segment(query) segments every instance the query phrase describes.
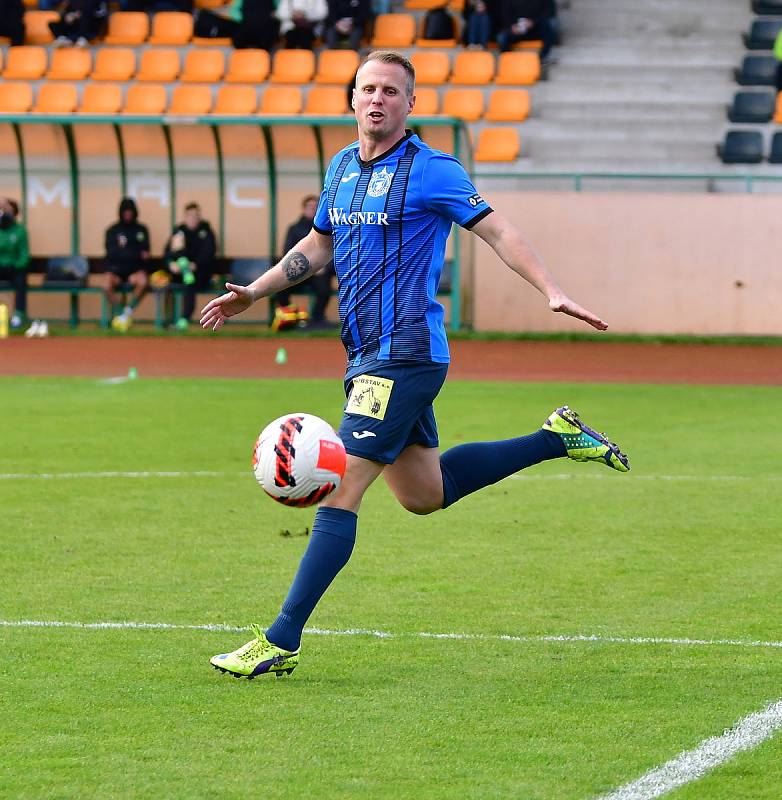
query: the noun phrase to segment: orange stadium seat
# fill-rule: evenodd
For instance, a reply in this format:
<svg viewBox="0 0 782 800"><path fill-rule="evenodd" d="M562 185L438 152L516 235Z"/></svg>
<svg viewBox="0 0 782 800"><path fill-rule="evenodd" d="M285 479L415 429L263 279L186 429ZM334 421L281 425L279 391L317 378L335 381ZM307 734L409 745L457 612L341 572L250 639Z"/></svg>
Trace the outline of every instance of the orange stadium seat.
<svg viewBox="0 0 782 800"><path fill-rule="evenodd" d="M440 85L447 81L451 68L449 55L445 52L417 51L410 57L416 73L416 84Z"/></svg>
<svg viewBox="0 0 782 800"><path fill-rule="evenodd" d="M542 50L543 44L543 40L523 40L512 44L512 50L533 50L538 51Z"/></svg>
<svg viewBox="0 0 782 800"><path fill-rule="evenodd" d="M313 51L302 49L281 49L276 52L272 65L272 71L269 79L271 83L304 84L310 82L315 72L315 57Z"/></svg>
<svg viewBox="0 0 782 800"><path fill-rule="evenodd" d="M370 43L372 48L399 48L412 46L415 36L415 19L412 15L400 13L392 13L388 14L379 14L375 20L373 36Z"/></svg>
<svg viewBox="0 0 782 800"><path fill-rule="evenodd" d="M481 130L473 157L475 161L482 161L509 162L514 161L518 158L520 151L520 144L518 132L515 128L488 127Z"/></svg>
<svg viewBox="0 0 782 800"><path fill-rule="evenodd" d="M44 47L36 46L20 46L8 48L6 66L2 76L4 80L20 79L25 80L36 80L42 77L47 67L47 52Z"/></svg>
<svg viewBox="0 0 782 800"><path fill-rule="evenodd" d="M348 112L346 88L342 87L322 86L317 86L310 89L307 96L304 109L304 113L310 114L333 115L344 114Z"/></svg>
<svg viewBox="0 0 782 800"><path fill-rule="evenodd" d="M443 6L443 0L405 0L404 4L404 8L408 10L421 10L425 11Z"/></svg>
<svg viewBox="0 0 782 800"><path fill-rule="evenodd" d="M128 88L125 105L123 111L130 114L157 115L164 113L167 102L167 94L165 86L152 84L146 85L131 84Z"/></svg>
<svg viewBox="0 0 782 800"><path fill-rule="evenodd" d="M218 88L215 105L213 109L213 114L240 115L247 115L254 114L258 109L257 91L254 86L223 85Z"/></svg>
<svg viewBox="0 0 782 800"><path fill-rule="evenodd" d="M196 0L194 7L198 9L205 9L218 8L226 5L225 0Z"/></svg>
<svg viewBox="0 0 782 800"><path fill-rule="evenodd" d="M450 84L463 84L483 85L491 82L495 72L495 57L492 53L484 51L464 51L457 54L454 60L453 70L450 80Z"/></svg>
<svg viewBox="0 0 782 800"><path fill-rule="evenodd" d="M136 76L136 81L164 83L176 81L180 68L180 58L177 50L166 48L149 48L142 53L138 72Z"/></svg>
<svg viewBox="0 0 782 800"><path fill-rule="evenodd" d="M155 45L184 45L190 42L193 35L193 17L191 13L171 11L162 11L156 13L153 18L149 43Z"/></svg>
<svg viewBox="0 0 782 800"><path fill-rule="evenodd" d="M778 92L776 99L775 111L773 121L778 124L782 123L782 92Z"/></svg>
<svg viewBox="0 0 782 800"><path fill-rule="evenodd" d="M180 86L174 87L168 113L186 115L201 115L210 113L213 101L211 86Z"/></svg>
<svg viewBox="0 0 782 800"><path fill-rule="evenodd" d="M25 34L25 43L33 45L38 44L47 44L52 42L54 38L52 33L49 27L49 23L59 20L59 14L55 11L30 10L25 12L24 16Z"/></svg>
<svg viewBox="0 0 782 800"><path fill-rule="evenodd" d="M76 84L46 83L39 87L37 101L32 110L41 113L69 114L76 110L78 95Z"/></svg>
<svg viewBox="0 0 782 800"><path fill-rule="evenodd" d="M91 79L95 81L126 81L131 79L136 69L136 53L133 48L102 48L97 51Z"/></svg>
<svg viewBox="0 0 782 800"><path fill-rule="evenodd" d="M530 110L530 100L529 91L522 89L496 89L490 94L488 107L484 116L485 120L496 122L521 122L528 117Z"/></svg>
<svg viewBox="0 0 782 800"><path fill-rule="evenodd" d="M38 0L23 0L23 5L25 9L38 9Z"/></svg>
<svg viewBox="0 0 782 800"><path fill-rule="evenodd" d="M266 80L270 69L270 59L268 51L257 49L232 50L229 61L228 70L224 78L224 82L233 83L260 83Z"/></svg>
<svg viewBox="0 0 782 800"><path fill-rule="evenodd" d="M447 7L451 12L455 12L460 13L464 10L465 0L450 0L450 1Z"/></svg>
<svg viewBox="0 0 782 800"><path fill-rule="evenodd" d="M87 114L118 114L122 106L122 90L118 84L102 83L90 83L85 86L78 111Z"/></svg>
<svg viewBox="0 0 782 800"><path fill-rule="evenodd" d="M92 69L92 56L90 50L78 48L54 49L49 70L44 77L49 80L60 80L79 81L85 79Z"/></svg>
<svg viewBox="0 0 782 800"><path fill-rule="evenodd" d="M32 87L26 83L18 83L4 82L0 84L0 113L25 113L30 110L33 102L33 96Z"/></svg>
<svg viewBox="0 0 782 800"><path fill-rule="evenodd" d="M322 50L318 62L317 72L315 76L315 84L335 84L345 87L352 81L359 66L359 54L352 50Z"/></svg>
<svg viewBox="0 0 782 800"><path fill-rule="evenodd" d="M108 31L103 43L113 45L139 45L143 43L149 34L149 16L143 12L126 12L118 11L110 14L108 22Z"/></svg>
<svg viewBox="0 0 782 800"><path fill-rule="evenodd" d="M184 82L211 83L216 83L220 82L225 71L225 58L222 50L208 50L195 48L188 51L185 57L183 69L180 80Z"/></svg>
<svg viewBox="0 0 782 800"><path fill-rule="evenodd" d="M421 48L433 48L448 49L455 48L459 40L461 27L460 18L453 15L451 15L453 21L454 33L454 38L450 39L428 39L423 36L425 21L424 17L421 17L418 27L418 34L415 42L415 46Z"/></svg>
<svg viewBox="0 0 782 800"><path fill-rule="evenodd" d="M303 103L301 89L297 87L279 87L273 86L266 89L262 97L260 111L261 114L271 114L280 115L297 114L301 113Z"/></svg>
<svg viewBox="0 0 782 800"><path fill-rule="evenodd" d="M540 77L540 59L536 53L524 52L504 52L499 55L497 74L494 83L500 85L530 85L536 83Z"/></svg>
<svg viewBox="0 0 782 800"><path fill-rule="evenodd" d="M415 116L431 116L439 113L439 96L437 90L432 88L423 87L416 89L416 102L412 114Z"/></svg>
<svg viewBox="0 0 782 800"><path fill-rule="evenodd" d="M444 92L442 114L454 117L467 121L476 121L483 115L484 105L483 92L479 89L449 89Z"/></svg>

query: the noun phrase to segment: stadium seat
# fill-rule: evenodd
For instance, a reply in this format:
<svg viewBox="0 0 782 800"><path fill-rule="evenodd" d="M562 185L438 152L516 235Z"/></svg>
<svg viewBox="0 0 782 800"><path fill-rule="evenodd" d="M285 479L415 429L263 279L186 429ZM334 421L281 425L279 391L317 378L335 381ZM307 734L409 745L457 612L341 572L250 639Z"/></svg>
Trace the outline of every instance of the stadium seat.
<svg viewBox="0 0 782 800"><path fill-rule="evenodd" d="M195 48L188 51L185 57L183 70L179 80L184 82L211 83L220 83L225 70L225 59L222 50L207 50Z"/></svg>
<svg viewBox="0 0 782 800"><path fill-rule="evenodd" d="M443 99L442 114L460 119L464 121L476 121L482 117L484 109L484 101L483 92L479 89L447 89L444 94Z"/></svg>
<svg viewBox="0 0 782 800"><path fill-rule="evenodd" d="M753 0L752 5L752 9L755 14L769 16L782 15L782 0Z"/></svg>
<svg viewBox="0 0 782 800"><path fill-rule="evenodd" d="M26 83L1 82L0 85L0 113L25 113L29 111L33 102L33 96L32 87Z"/></svg>
<svg viewBox="0 0 782 800"><path fill-rule="evenodd" d="M538 52L542 50L543 44L542 40L522 40L512 44L512 50L532 50Z"/></svg>
<svg viewBox="0 0 782 800"><path fill-rule="evenodd" d="M782 92L779 92L776 97L775 106L775 110L774 114L773 121L778 124L782 124Z"/></svg>
<svg viewBox="0 0 782 800"><path fill-rule="evenodd" d="M750 55L744 57L741 68L734 71L735 79L740 85L749 86L759 86L761 85L774 86L776 81L776 74L778 63L776 59L772 56L766 56Z"/></svg>
<svg viewBox="0 0 782 800"><path fill-rule="evenodd" d="M483 119L494 122L521 122L528 117L530 109L530 96L528 91L523 89L496 89L490 94L488 107Z"/></svg>
<svg viewBox="0 0 782 800"><path fill-rule="evenodd" d="M495 58L492 53L485 51L465 51L457 53L454 60L453 69L450 80L451 84L462 85L466 84L481 85L490 83L494 77L495 67Z"/></svg>
<svg viewBox="0 0 782 800"><path fill-rule="evenodd" d="M189 43L193 35L193 17L191 13L172 11L162 11L156 13L153 18L149 43L155 45L184 45Z"/></svg>
<svg viewBox="0 0 782 800"><path fill-rule="evenodd" d="M275 54L272 65L272 70L269 81L274 84L305 84L310 82L315 72L315 55L311 50L299 49L280 49Z"/></svg>
<svg viewBox="0 0 782 800"><path fill-rule="evenodd" d="M443 0L405 0L404 7L407 10L420 10L425 11L443 6Z"/></svg>
<svg viewBox="0 0 782 800"><path fill-rule="evenodd" d="M45 83L39 88L37 99L32 111L40 113L68 114L76 111L78 96L76 84L60 83Z"/></svg>
<svg viewBox="0 0 782 800"><path fill-rule="evenodd" d="M722 162L726 164L735 163L760 163L763 159L763 138L760 131L733 130L726 133L723 143L717 146L717 153Z"/></svg>
<svg viewBox="0 0 782 800"><path fill-rule="evenodd" d="M416 85L441 85L447 81L451 68L449 55L442 51L416 51L410 58L416 73Z"/></svg>
<svg viewBox="0 0 782 800"><path fill-rule="evenodd" d="M24 13L25 37L25 44L36 45L52 43L54 37L49 27L49 23L59 20L59 14L55 11L30 10Z"/></svg>
<svg viewBox="0 0 782 800"><path fill-rule="evenodd" d="M247 115L254 114L258 109L257 91L254 86L221 85L218 89L213 114L238 115Z"/></svg>
<svg viewBox="0 0 782 800"><path fill-rule="evenodd" d="M347 113L348 109L347 104L347 95L344 87L324 86L317 86L310 89L307 96L304 109L304 113L309 114L332 115L338 115Z"/></svg>
<svg viewBox="0 0 782 800"><path fill-rule="evenodd" d="M166 48L149 48L142 53L138 72L136 76L136 81L163 83L175 81L179 73L180 67L180 58L177 50Z"/></svg>
<svg viewBox="0 0 782 800"><path fill-rule="evenodd" d="M104 44L115 45L125 45L130 46L143 44L149 34L149 16L143 12L124 12L120 11L111 13L109 17L107 34L104 40Z"/></svg>
<svg viewBox="0 0 782 800"><path fill-rule="evenodd" d="M84 88L80 105L78 109L80 113L93 114L115 114L120 112L122 105L122 90L118 84L102 83L89 83Z"/></svg>
<svg viewBox="0 0 782 800"><path fill-rule="evenodd" d="M375 20L374 29L370 44L372 48L402 48L412 46L416 33L415 19L412 15L401 13L393 13L389 14L379 14Z"/></svg>
<svg viewBox="0 0 782 800"><path fill-rule="evenodd" d="M136 54L133 48L101 48L97 52L92 73L90 77L92 81L129 81L133 76L136 69Z"/></svg>
<svg viewBox="0 0 782 800"><path fill-rule="evenodd" d="M498 66L495 84L500 85L530 85L536 83L540 77L540 59L536 53L524 52L506 52L499 55Z"/></svg>
<svg viewBox="0 0 782 800"><path fill-rule="evenodd" d="M454 38L448 39L428 39L423 36L425 21L424 17L421 17L418 26L418 31L415 43L416 48L426 48L451 49L456 47L461 35L460 31L461 27L460 17L451 15L453 23L455 34Z"/></svg>
<svg viewBox="0 0 782 800"><path fill-rule="evenodd" d="M53 51L49 70L44 77L48 80L60 80L79 81L85 79L92 69L92 58L90 50L78 48L65 48Z"/></svg>
<svg viewBox="0 0 782 800"><path fill-rule="evenodd" d="M520 143L517 129L510 127L487 127L480 131L476 148L473 156L475 161L486 162L512 162L518 158L520 151Z"/></svg>
<svg viewBox="0 0 782 800"><path fill-rule="evenodd" d="M206 9L219 8L225 6L227 3L223 0L196 0L194 4L194 8L201 9Z"/></svg>
<svg viewBox="0 0 782 800"><path fill-rule="evenodd" d="M416 100L412 116L432 116L439 114L439 96L437 90L433 88L423 87L416 89Z"/></svg>
<svg viewBox="0 0 782 800"><path fill-rule="evenodd" d="M265 90L261 101L260 114L286 115L291 114L300 114L303 106L301 89L297 87L286 87L272 86Z"/></svg>
<svg viewBox="0 0 782 800"><path fill-rule="evenodd" d="M270 69L270 59L268 51L257 49L232 50L229 61L228 70L224 78L224 82L235 83L260 83L266 80Z"/></svg>
<svg viewBox="0 0 782 800"><path fill-rule="evenodd" d="M732 103L727 109L728 118L732 123L762 123L769 122L774 114L776 97L775 93L764 91L740 91L735 94Z"/></svg>
<svg viewBox="0 0 782 800"><path fill-rule="evenodd" d="M210 113L212 106L212 92L209 86L180 86L174 87L168 113L172 114L193 116L206 114Z"/></svg>
<svg viewBox="0 0 782 800"><path fill-rule="evenodd" d="M774 164L778 164L782 163L782 132L777 132L773 134L771 141L771 146L768 161Z"/></svg>
<svg viewBox="0 0 782 800"><path fill-rule="evenodd" d="M746 47L751 50L772 50L775 39L782 25L782 20L757 19L752 22L750 30L742 35Z"/></svg>
<svg viewBox="0 0 782 800"><path fill-rule="evenodd" d="M42 77L47 67L47 52L44 47L36 46L19 46L9 48L7 52L7 63L2 75L4 80L36 80Z"/></svg>
<svg viewBox="0 0 782 800"><path fill-rule="evenodd" d="M167 94L165 86L152 84L146 85L131 84L128 88L123 112L128 114L155 115L162 114L165 110L167 102Z"/></svg>
<svg viewBox="0 0 782 800"><path fill-rule="evenodd" d="M314 79L316 84L332 84L346 87L353 80L359 65L359 54L352 50L322 50L318 59L317 72Z"/></svg>

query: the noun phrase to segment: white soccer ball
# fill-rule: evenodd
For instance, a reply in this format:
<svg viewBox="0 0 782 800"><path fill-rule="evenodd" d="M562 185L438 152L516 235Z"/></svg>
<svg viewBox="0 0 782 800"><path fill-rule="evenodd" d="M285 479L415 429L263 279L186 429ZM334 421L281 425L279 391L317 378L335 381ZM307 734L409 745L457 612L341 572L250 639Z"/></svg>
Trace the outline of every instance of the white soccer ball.
<svg viewBox="0 0 782 800"><path fill-rule="evenodd" d="M280 417L267 425L260 434L254 447L252 463L256 479L267 494L277 501L288 506L305 507L317 504L338 487L345 471L346 453L342 441L330 425L315 415L304 413L291 413Z"/></svg>

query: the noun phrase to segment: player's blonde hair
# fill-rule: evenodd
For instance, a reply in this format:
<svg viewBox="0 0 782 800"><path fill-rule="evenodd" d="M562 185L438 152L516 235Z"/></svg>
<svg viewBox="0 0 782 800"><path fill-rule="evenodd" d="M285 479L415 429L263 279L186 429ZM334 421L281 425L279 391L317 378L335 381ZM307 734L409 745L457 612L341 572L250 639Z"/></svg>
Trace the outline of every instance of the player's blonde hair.
<svg viewBox="0 0 782 800"><path fill-rule="evenodd" d="M359 70L367 63L371 61L378 61L385 64L390 64L397 65L403 68L407 76L406 89L408 97L412 97L415 89L415 70L411 62L403 55L395 51L379 50L368 54L361 63Z"/></svg>

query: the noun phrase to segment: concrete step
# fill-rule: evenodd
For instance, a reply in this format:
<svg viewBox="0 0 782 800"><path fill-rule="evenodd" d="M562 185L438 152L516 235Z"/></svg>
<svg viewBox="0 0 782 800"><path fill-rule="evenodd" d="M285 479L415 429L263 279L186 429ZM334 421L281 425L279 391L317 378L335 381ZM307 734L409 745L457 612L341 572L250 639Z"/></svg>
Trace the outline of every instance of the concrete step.
<svg viewBox="0 0 782 800"><path fill-rule="evenodd" d="M602 120L583 120L580 124L544 119L531 119L522 124L520 130L522 137L536 141L544 138L549 141L559 141L573 143L592 140L610 142L654 141L663 143L698 142L706 143L716 141L722 134L724 120L718 122L695 120L679 120L675 126L671 125L670 120L627 120L606 122Z"/></svg>
<svg viewBox="0 0 782 800"><path fill-rule="evenodd" d="M652 103L621 102L617 103L603 102L581 102L556 103L543 96L539 101L533 105L533 119L539 118L552 122L589 123L601 120L607 124L615 121L620 123L629 120L644 120L671 123L672 116L678 121L684 119L691 121L710 122L717 125L725 121L725 103L704 103L686 102L675 104L659 101Z"/></svg>
<svg viewBox="0 0 782 800"><path fill-rule="evenodd" d="M640 63L629 63L613 65L580 63L572 64L565 59L554 68L550 70L548 83L553 84L566 83L570 85L575 81L588 81L593 84L605 81L618 81L625 84L657 84L664 83L691 84L693 89L709 84L717 84L724 85L733 79L733 73L736 63L731 61L723 65L667 65Z"/></svg>
<svg viewBox="0 0 782 800"><path fill-rule="evenodd" d="M598 83L588 80L553 81L546 84L543 95L546 101L563 103L576 102L607 103L627 102L642 103L659 103L662 98L673 105L695 101L702 103L724 103L729 101L732 94L728 89L728 83L710 83L703 86L694 85L680 81L664 80L637 82L627 82L617 77L603 80Z"/></svg>
<svg viewBox="0 0 782 800"><path fill-rule="evenodd" d="M596 160L625 160L639 163L658 162L660 166L679 161L705 161L714 157L716 167L716 149L717 137L709 141L687 142L668 142L640 140L628 141L597 139L579 139L575 147L575 140L553 139L541 137L526 141L526 151L536 162L541 159L559 161L573 158L574 150L577 150L577 158L585 163L591 163Z"/></svg>
<svg viewBox="0 0 782 800"><path fill-rule="evenodd" d="M737 39L730 47L722 46L715 47L713 40L701 41L697 43L663 42L656 44L652 51L640 53L636 45L631 46L624 44L617 45L609 41L569 42L558 50L559 65L551 70L554 75L566 66L571 67L576 65L593 66L600 65L622 69L629 66L665 67L732 68L740 63L746 50Z"/></svg>

